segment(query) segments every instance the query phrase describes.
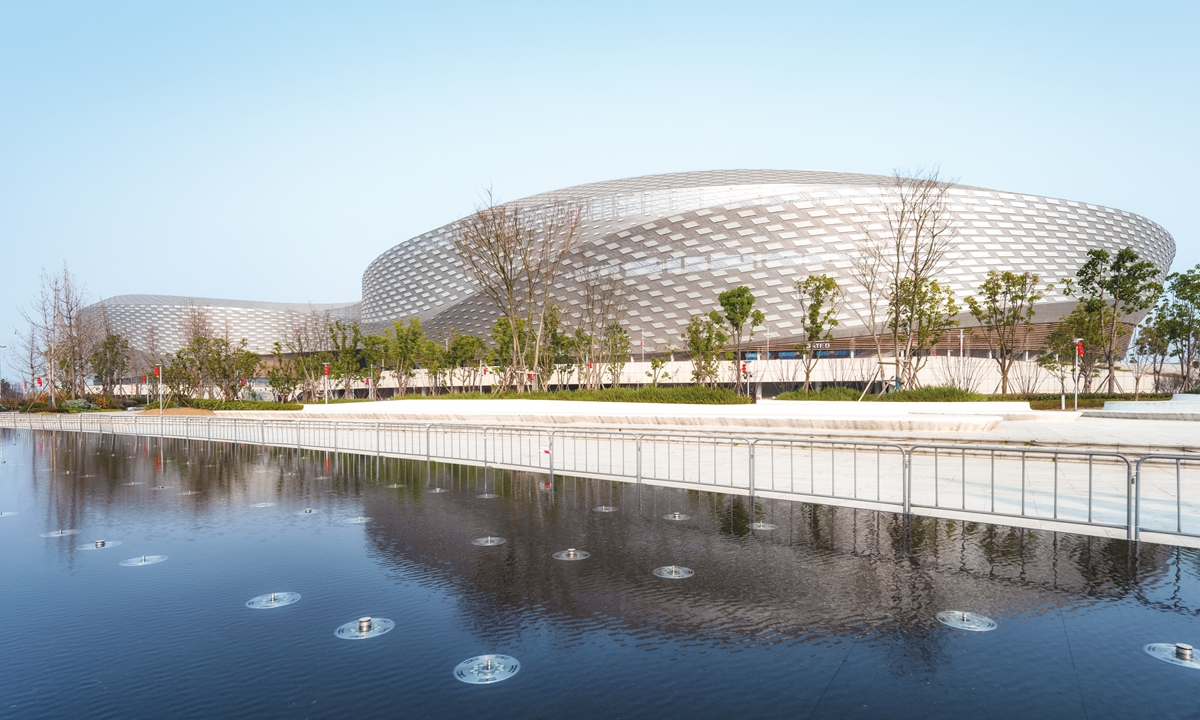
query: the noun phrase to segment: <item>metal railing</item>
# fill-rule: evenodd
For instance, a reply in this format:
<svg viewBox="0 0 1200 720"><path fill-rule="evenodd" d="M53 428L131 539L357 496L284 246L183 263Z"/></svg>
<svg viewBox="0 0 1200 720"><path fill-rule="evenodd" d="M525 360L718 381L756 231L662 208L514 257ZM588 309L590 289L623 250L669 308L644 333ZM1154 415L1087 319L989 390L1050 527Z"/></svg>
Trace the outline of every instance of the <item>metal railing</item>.
<svg viewBox="0 0 1200 720"><path fill-rule="evenodd" d="M0 420L1 427L140 435L426 460L604 479L838 505L967 520L994 518L997 522L1138 539L1141 530L1168 536L1200 538L1200 486L1191 487L1200 476L1200 455L1147 455L1133 462L1122 453L942 444L904 445L864 441L802 439L786 437L630 431L582 428L549 429L461 424L169 416L148 417L115 414L9 415Z"/></svg>

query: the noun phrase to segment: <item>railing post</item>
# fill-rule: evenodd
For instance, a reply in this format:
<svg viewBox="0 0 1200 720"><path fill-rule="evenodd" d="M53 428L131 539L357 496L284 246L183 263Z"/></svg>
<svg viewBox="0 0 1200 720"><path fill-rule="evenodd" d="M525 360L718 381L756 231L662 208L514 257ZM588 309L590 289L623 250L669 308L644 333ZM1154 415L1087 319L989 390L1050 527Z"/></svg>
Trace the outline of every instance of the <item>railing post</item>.
<svg viewBox="0 0 1200 720"><path fill-rule="evenodd" d="M431 460L431 425L426 425L426 457L427 465Z"/></svg>
<svg viewBox="0 0 1200 720"><path fill-rule="evenodd" d="M301 448L301 431L300 420L298 419L295 421L296 425L295 427L296 431L296 448L299 456Z"/></svg>
<svg viewBox="0 0 1200 720"><path fill-rule="evenodd" d="M379 457L381 453L380 448L380 423L376 421L375 426L375 444L376 456Z"/></svg>
<svg viewBox="0 0 1200 720"><path fill-rule="evenodd" d="M642 464L642 435L638 434L636 438L636 482L640 485L642 482L643 469Z"/></svg>
<svg viewBox="0 0 1200 720"><path fill-rule="evenodd" d="M550 482L553 483L554 477L554 449L555 451L554 442L554 431L549 431L548 436L549 475Z"/></svg>
<svg viewBox="0 0 1200 720"><path fill-rule="evenodd" d="M338 424L335 420L333 423L333 450L336 455L338 448L338 440L337 436Z"/></svg>
<svg viewBox="0 0 1200 720"><path fill-rule="evenodd" d="M755 456L756 440L748 440L749 447L748 450L749 454L748 458L749 470L749 509L752 523L754 520L754 505L755 483Z"/></svg>
<svg viewBox="0 0 1200 720"><path fill-rule="evenodd" d="M913 450L905 450L901 447L902 461L902 498L903 514L907 515L910 514L911 506L912 462L912 454Z"/></svg>
<svg viewBox="0 0 1200 720"><path fill-rule="evenodd" d="M1127 540L1136 541L1140 539L1140 486L1142 463L1145 459L1140 457L1130 475L1128 460L1126 460L1129 483L1127 487Z"/></svg>

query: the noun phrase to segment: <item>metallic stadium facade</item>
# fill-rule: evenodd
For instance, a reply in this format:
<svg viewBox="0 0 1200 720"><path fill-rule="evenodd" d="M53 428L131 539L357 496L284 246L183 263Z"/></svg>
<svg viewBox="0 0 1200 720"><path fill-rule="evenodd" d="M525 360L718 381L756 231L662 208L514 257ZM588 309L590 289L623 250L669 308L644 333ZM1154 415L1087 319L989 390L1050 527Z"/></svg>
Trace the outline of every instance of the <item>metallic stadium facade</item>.
<svg viewBox="0 0 1200 720"><path fill-rule="evenodd" d="M339 319L351 321L358 319L358 303L314 304L264 302L159 295L123 295L106 299L102 303L111 325L117 332L130 339L131 345L144 350L175 352L187 343L188 327L196 313L201 313L214 334L236 341L247 339L247 349L260 354L270 354L276 341L285 341L297 321L314 313L335 320Z"/></svg>
<svg viewBox="0 0 1200 720"><path fill-rule="evenodd" d="M749 286L766 317L773 344L800 341L794 284L805 275L823 273L837 278L845 296L833 347L850 347L867 333L856 311L863 309L864 291L851 275L851 257L864 240L864 228L880 232L887 226L883 208L892 179L884 176L808 171L741 170L666 174L581 185L517 200L525 208L569 200L582 208L581 243L554 295L568 317L582 301L582 291L571 279L580 268L598 266L623 284L626 298L625 328L650 353L681 344L681 335L691 316L718 308L717 293L741 285ZM371 262L362 276L362 303L311 305L137 295L118 296L103 302L116 329L144 348L154 327L154 344L168 353L180 346L191 307L204 308L216 329L246 340L252 349L266 354L299 314L328 313L331 318L360 321L366 331L380 332L396 321L418 316L434 338L454 331L487 337L496 315L455 253L453 238L459 223L452 223L400 243ZM1138 215L1088 203L958 185L948 192L957 239L941 274L960 299L975 292L989 270L1033 272L1058 288L1075 274L1089 249L1117 250L1129 246L1166 274L1175 254L1175 242L1164 228ZM1053 323L1075 307L1076 301L1054 289L1039 306L1033 350ZM968 328L975 322L964 314L959 322Z"/></svg>
<svg viewBox="0 0 1200 720"><path fill-rule="evenodd" d="M881 232L887 226L883 206L892 177L827 172L746 170L666 174L576 186L516 201L528 208L566 199L583 207L582 243L571 267L602 266L622 279L627 297L626 327L636 343L644 336L647 352L681 344L680 335L692 315L718 308L717 293L741 285L749 286L765 314L772 338L783 345L800 339L794 283L808 274L825 273L837 278L846 298L839 320L836 348L866 333L855 309L864 307L864 289L852 278L850 256L864 239L863 227ZM1114 251L1129 246L1166 273L1176 252L1173 238L1162 227L1137 215L1091 204L959 185L950 190L952 217L958 237L942 274L960 299L973 293L989 270L1031 271L1058 287L1074 275L1090 248ZM368 328L387 327L395 320L416 316L433 332L452 330L487 336L495 315L456 256L453 243L456 222L403 242L374 260L364 273L361 319ZM1043 328L1029 339L1039 344L1048 326L1075 307L1076 301L1056 291L1049 292L1035 319ZM572 284L569 277L556 286L556 302L568 312L582 301L580 289ZM964 314L959 323L968 327L975 322Z"/></svg>

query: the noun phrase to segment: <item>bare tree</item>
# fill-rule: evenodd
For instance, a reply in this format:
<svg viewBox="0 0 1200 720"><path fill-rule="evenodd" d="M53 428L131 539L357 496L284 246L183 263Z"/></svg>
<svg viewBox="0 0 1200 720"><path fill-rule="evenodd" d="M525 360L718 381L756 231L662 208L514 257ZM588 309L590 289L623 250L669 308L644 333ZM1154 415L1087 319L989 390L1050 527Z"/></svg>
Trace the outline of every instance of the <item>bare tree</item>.
<svg viewBox="0 0 1200 720"><path fill-rule="evenodd" d="M919 353L939 340L943 331L952 323L957 309L947 289L938 283L937 276L946 264L946 257L958 235L949 205L949 192L955 184L940 179L937 167L908 174L897 171L888 183L880 186L883 223L873 222L869 216L854 219L859 236L859 247L850 259L853 276L865 292L867 301L850 307L873 335L881 371L884 367L881 337L883 326L890 330L894 379L904 385L916 385L917 373L925 361ZM886 315L879 316L886 305Z"/></svg>
<svg viewBox="0 0 1200 720"><path fill-rule="evenodd" d="M521 393L530 382L530 369L540 367L541 355L545 350L545 320L555 282L559 281L566 259L578 246L581 211L577 204L561 200L544 207L529 208L513 204L496 204L489 193L486 204L459 223L453 237L453 244L460 259L471 272L482 295L490 300L509 327L512 357L516 366L516 388Z"/></svg>
<svg viewBox="0 0 1200 720"><path fill-rule="evenodd" d="M64 263L61 273L51 275L43 271L40 287L30 308L22 313L30 326L41 362L47 373L49 405L54 408L58 393L71 397L82 397L87 393L88 363L97 339L96 313L88 311L85 290Z"/></svg>

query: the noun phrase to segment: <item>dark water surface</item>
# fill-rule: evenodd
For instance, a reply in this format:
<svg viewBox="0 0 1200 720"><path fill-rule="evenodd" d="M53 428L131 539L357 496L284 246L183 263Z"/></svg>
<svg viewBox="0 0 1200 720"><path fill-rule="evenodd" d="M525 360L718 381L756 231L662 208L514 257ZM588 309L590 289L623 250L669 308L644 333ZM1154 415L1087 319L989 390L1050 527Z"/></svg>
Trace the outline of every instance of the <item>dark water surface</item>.
<svg viewBox="0 0 1200 720"><path fill-rule="evenodd" d="M779 528L752 532L745 498L559 477L547 488L545 476L409 462L180 441L1 431L0 499L0 522L0 718L674 717L835 718L1200 718L1200 672L1155 661L1141 650L1150 642L1199 642L1197 551L922 518L760 500L755 517ZM495 686L468 686L451 677L457 662L488 652L510 654L522 662L520 674ZM937 624L934 614L948 608L983 613L1000 622L993 633L963 633ZM393 619L397 629L364 642L338 639L333 630L363 615ZM274 590L302 593L297 604L269 611L248 610L246 600ZM687 580L660 580L650 571L674 563L696 570ZM571 546L593 553L586 561L560 563L550 555ZM169 555L162 564L123 568L118 562L145 554ZM508 539L499 547L476 547L471 540L489 534ZM123 543L103 550L79 550L98 539ZM680 524L661 518L673 510L693 516ZM81 530L71 537L39 537L59 528ZM342 521L362 514L373 519L357 526ZM607 503L620 508L609 515L591 509Z"/></svg>

